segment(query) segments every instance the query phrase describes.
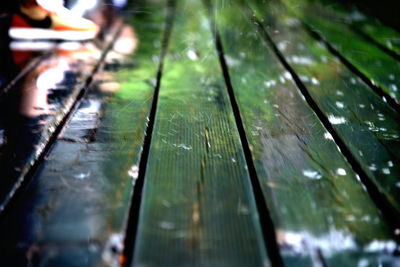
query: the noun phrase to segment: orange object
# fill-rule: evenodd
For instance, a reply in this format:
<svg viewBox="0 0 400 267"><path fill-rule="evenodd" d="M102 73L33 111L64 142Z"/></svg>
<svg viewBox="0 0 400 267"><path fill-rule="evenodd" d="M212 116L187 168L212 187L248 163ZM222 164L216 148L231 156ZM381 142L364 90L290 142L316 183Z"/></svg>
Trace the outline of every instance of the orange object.
<svg viewBox="0 0 400 267"><path fill-rule="evenodd" d="M51 11L38 4L33 6L21 6L19 12L14 14L9 32L10 37L14 39L46 39L69 40L86 40L95 38L99 31L99 27L93 22L87 19L77 16L67 9L61 6L56 11Z"/></svg>

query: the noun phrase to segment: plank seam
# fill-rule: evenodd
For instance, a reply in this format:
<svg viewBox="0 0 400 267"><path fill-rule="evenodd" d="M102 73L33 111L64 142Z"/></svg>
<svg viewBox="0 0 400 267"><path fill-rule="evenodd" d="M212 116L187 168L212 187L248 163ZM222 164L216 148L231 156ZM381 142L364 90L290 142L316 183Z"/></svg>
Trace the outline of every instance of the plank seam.
<svg viewBox="0 0 400 267"><path fill-rule="evenodd" d="M103 64L108 53L112 48L116 40L120 34L123 26L123 24L120 24L113 36L112 40L108 44L104 50L99 60L93 69L89 77L88 76L83 85L72 104L70 108L61 120L54 131L49 138L44 148L40 154L23 177L16 181L10 193L5 200L1 204L0 214L0 218L5 215L12 205L13 201L27 184L31 181L42 162L50 152L53 146L58 139L58 137L72 116L75 111L78 107L82 99L86 94L93 80L93 76L97 73ZM33 67L37 66L41 62L37 62Z"/></svg>
<svg viewBox="0 0 400 267"><path fill-rule="evenodd" d="M272 266L284 266L277 240L274 223L273 223L267 203L263 193L261 184L259 180L253 159L240 111L240 109L236 99L230 77L228 65L225 60L223 47L211 8L211 3L207 0L203 0L206 6L210 16L210 23L219 60L229 97L230 102L235 120L242 146L248 170L249 175L258 213L264 241L272 264Z"/></svg>
<svg viewBox="0 0 400 267"><path fill-rule="evenodd" d="M353 26L350 26L351 29L362 37L369 42L372 43L377 46L386 53L391 56L398 61L400 61L400 55L398 54L394 51L390 49L378 42L374 39L364 32L360 30L356 27L352 25Z"/></svg>
<svg viewBox="0 0 400 267"><path fill-rule="evenodd" d="M216 40L217 49L221 49L218 52L223 73L226 85L236 123L243 149L254 194L264 236L264 238L273 266L283 266L283 262L280 255L275 233L275 228L271 218L269 209L267 205L262 191L261 186L252 157L251 151L249 145L246 135L238 104L233 91L233 87L230 80L227 64L224 58L224 54L218 31L216 34Z"/></svg>
<svg viewBox="0 0 400 267"><path fill-rule="evenodd" d="M165 29L163 37L160 61L158 67L152 102L147 125L142 149L139 162L139 168L138 177L135 182L130 203L131 203L128 215L127 226L125 233L124 247L121 260L121 266L131 266L134 259L134 253L138 228L141 203L146 171L148 162L151 144L157 110L159 91L160 93L161 82L163 71L164 59L168 49L171 34L173 26L173 22L175 15L175 0L168 0L167 7L167 12L165 24Z"/></svg>
<svg viewBox="0 0 400 267"><path fill-rule="evenodd" d="M303 26L312 37L323 42L328 50L342 62L348 69L361 78L363 82L367 84L377 95L385 100L389 105L392 108L400 114L400 105L387 93L383 89L376 85L365 75L355 66L349 61L337 50L324 39L320 34L315 31L302 21Z"/></svg>
<svg viewBox="0 0 400 267"><path fill-rule="evenodd" d="M291 74L298 88L308 104L331 135L343 155L349 163L355 172L360 178L361 181L365 186L369 195L375 204L379 209L393 231L392 233L400 226L400 214L392 205L386 197L362 168L361 164L356 159L347 147L342 139L338 134L313 98L292 67L291 67L266 31L261 22L257 19L249 16L249 19L254 21L257 28L258 28L261 35L274 52L282 64Z"/></svg>

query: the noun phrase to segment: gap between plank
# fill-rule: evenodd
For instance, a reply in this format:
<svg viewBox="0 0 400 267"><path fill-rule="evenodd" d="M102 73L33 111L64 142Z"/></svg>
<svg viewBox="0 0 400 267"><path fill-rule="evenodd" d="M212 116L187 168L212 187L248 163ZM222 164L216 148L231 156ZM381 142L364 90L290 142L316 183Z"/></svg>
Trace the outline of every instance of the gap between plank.
<svg viewBox="0 0 400 267"><path fill-rule="evenodd" d="M328 49L334 56L338 57L341 62L351 71L359 77L377 94L387 102L391 108L400 113L400 105L387 93L383 89L376 85L365 75L355 66L350 62L338 51L331 45L319 34L308 26L307 24L302 21L303 26L308 32L311 36L318 40L322 41Z"/></svg>
<svg viewBox="0 0 400 267"><path fill-rule="evenodd" d="M282 64L291 74L295 82L301 93L305 98L307 103L312 109L324 126L332 136L344 156L350 164L355 172L355 173L359 175L361 181L367 189L367 191L373 201L382 213L392 231L392 235L395 230L399 228L400 224L400 214L392 205L387 198L378 188L363 169L360 163L356 159L338 134L322 111L312 97L303 83L281 53L269 35L260 21L248 15L248 18L254 22L261 35L274 52ZM400 237L394 236L394 240L399 240Z"/></svg>
<svg viewBox="0 0 400 267"><path fill-rule="evenodd" d="M242 146L247 166L257 208L264 240L272 266L277 266L279 267L284 266L277 240L275 229L266 200L263 193L262 189L256 170L249 144L246 135L242 118L240 113L240 109L236 99L230 77L228 66L225 60L223 47L212 10L211 3L207 0L203 1L209 12L211 29L213 34L215 44L223 74L232 109Z"/></svg>
<svg viewBox="0 0 400 267"><path fill-rule="evenodd" d="M122 30L123 25L121 22L121 25L117 25L117 28L114 34L112 39L106 47L103 52L99 60L93 69L89 77L85 81L83 85L68 111L61 120L54 131L49 138L44 148L38 157L23 177L18 179L11 190L11 193L7 197L1 204L3 208L0 212L0 219L5 215L12 205L14 200L22 190L32 179L42 162L49 153L51 149L57 140L59 135L67 124L70 119L75 111L78 107L82 99L86 94L93 80L93 76L99 71L101 67L104 63L107 55L114 45ZM34 64L31 69L39 64L39 62L34 62Z"/></svg>
<svg viewBox="0 0 400 267"><path fill-rule="evenodd" d="M143 188L152 139L153 131L157 109L159 95L161 84L161 80L163 72L164 59L168 49L171 34L173 26L173 22L175 15L175 0L168 0L167 7L167 12L165 28L162 44L161 56L157 72L156 83L154 90L153 97L143 144L143 146L139 162L139 170L138 177L135 182L128 216L127 226L125 234L124 247L121 259L121 266L126 267L131 266L134 259L134 252L138 227L139 219Z"/></svg>
<svg viewBox="0 0 400 267"><path fill-rule="evenodd" d="M386 53L391 56L398 61L400 61L400 55L398 54L394 51L381 44L367 34L360 30L356 27L354 26L350 26L351 29L362 37L369 42L370 42L377 46Z"/></svg>

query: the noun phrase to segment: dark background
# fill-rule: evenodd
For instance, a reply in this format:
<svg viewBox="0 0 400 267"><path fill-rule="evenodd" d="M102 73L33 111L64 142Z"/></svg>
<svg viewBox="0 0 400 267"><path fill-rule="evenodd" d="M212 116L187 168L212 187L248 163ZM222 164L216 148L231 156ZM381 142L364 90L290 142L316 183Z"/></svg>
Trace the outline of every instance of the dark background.
<svg viewBox="0 0 400 267"><path fill-rule="evenodd" d="M383 23L395 28L400 32L400 0L336 0L336 1L344 3L348 5L356 5L359 9L365 13L370 16L379 18Z"/></svg>

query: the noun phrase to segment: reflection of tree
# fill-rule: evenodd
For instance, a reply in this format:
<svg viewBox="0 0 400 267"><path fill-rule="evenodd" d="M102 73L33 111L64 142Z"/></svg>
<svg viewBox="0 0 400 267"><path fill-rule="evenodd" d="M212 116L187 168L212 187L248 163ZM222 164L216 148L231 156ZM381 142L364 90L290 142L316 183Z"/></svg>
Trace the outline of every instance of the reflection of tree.
<svg viewBox="0 0 400 267"><path fill-rule="evenodd" d="M113 203L118 203L118 209L109 215L107 222L114 228L119 227L126 219L130 196L132 192L132 179L138 178L132 173L137 171L146 128L147 118L150 110L158 67L158 62L156 58L161 54L161 46L159 42L162 37L162 31L164 26L165 16L163 4L155 3L148 3L132 7L137 12L131 22L136 28L124 27L120 36L114 44L112 56L119 55L120 57L111 60L104 66L111 79L99 85L101 91L113 91L111 103L107 103L101 127L99 128L98 139L106 143L106 147L111 148L110 157L104 158L102 165L103 172L110 185L108 198Z"/></svg>

